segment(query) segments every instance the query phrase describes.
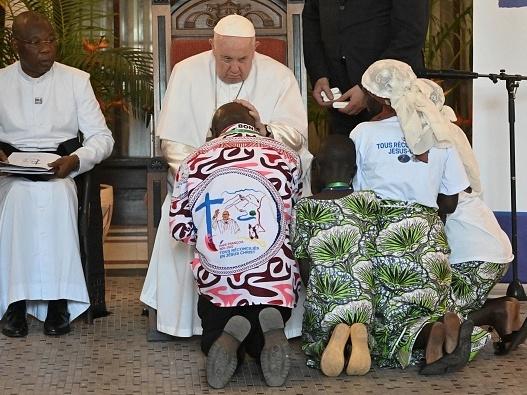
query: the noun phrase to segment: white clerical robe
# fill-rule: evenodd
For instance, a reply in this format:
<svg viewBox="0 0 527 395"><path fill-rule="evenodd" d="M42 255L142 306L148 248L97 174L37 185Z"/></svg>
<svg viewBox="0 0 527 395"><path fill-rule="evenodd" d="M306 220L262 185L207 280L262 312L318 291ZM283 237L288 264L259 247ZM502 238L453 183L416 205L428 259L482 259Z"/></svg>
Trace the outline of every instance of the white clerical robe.
<svg viewBox="0 0 527 395"><path fill-rule="evenodd" d="M71 321L89 308L89 299L80 257L77 224L77 199L75 183L71 178L32 182L20 177L0 176L0 315L4 313L10 303L20 300L27 300L27 312L42 321L47 315L47 300L67 299ZM95 165L110 155L114 142L100 109L89 80L89 74L82 71L56 62L48 72L39 78L32 78L22 71L20 63L16 62L0 71L0 140L24 151L55 151L61 142L77 137L79 129L84 135L83 147L74 152L80 158L80 168L73 176L89 170Z"/></svg>
<svg viewBox="0 0 527 395"><path fill-rule="evenodd" d="M219 106L237 99L244 99L253 104L258 111L262 122L269 126L275 139L288 145L299 153L303 170L304 196L310 194L309 170L312 157L307 148L307 116L297 82L293 74L287 67L265 55L256 53L249 75L243 83L225 84L216 76L214 59L211 50L180 61L173 69L163 102L157 132L162 141L163 151L174 175L181 161L194 149L204 144L208 136L213 113ZM168 216L171 191L169 191L162 208L162 213L147 274L140 299L144 303L157 310L157 330L175 336L186 337L202 333L201 322L197 314L197 290L190 263L194 255L194 248L172 239L169 233ZM289 337L300 336L305 295L302 291L297 305L286 327L286 333Z"/></svg>

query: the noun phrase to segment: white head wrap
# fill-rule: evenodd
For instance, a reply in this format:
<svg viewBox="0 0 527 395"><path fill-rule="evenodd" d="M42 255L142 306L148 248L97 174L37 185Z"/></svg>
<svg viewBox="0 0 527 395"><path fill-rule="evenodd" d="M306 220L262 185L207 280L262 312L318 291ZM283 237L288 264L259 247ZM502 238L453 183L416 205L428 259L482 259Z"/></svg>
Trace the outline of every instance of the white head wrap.
<svg viewBox="0 0 527 395"><path fill-rule="evenodd" d="M253 23L249 19L244 17L240 15L232 14L233 15L228 15L219 20L214 29L214 33L220 35L224 36L243 37L255 37L255 29Z"/></svg>
<svg viewBox="0 0 527 395"><path fill-rule="evenodd" d="M481 184L479 166L471 146L464 131L454 123L457 119L456 115L453 109L445 104L445 98L443 90L440 86L433 81L425 79L420 79L416 82L421 85L423 91L429 89L429 98L436 106L449 125L451 141L453 145L457 150L464 165L465 170L469 179L472 192L478 194L482 192Z"/></svg>
<svg viewBox="0 0 527 395"><path fill-rule="evenodd" d="M386 59L375 62L367 69L362 78L362 84L364 88L373 94L381 98L389 99L391 107L395 110L409 149L414 155L419 155L429 150L432 146L441 147L450 146L450 132L449 125L430 98L431 88L419 83L417 78L410 66L398 60Z"/></svg>

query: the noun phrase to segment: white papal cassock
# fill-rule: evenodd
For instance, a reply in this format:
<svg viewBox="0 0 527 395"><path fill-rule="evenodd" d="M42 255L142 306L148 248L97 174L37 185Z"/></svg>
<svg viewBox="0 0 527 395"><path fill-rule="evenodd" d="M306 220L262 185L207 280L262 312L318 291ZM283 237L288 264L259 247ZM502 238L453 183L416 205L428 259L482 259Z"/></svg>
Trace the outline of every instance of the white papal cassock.
<svg viewBox="0 0 527 395"><path fill-rule="evenodd" d="M70 319L74 319L89 307L89 299L80 258L77 225L77 200L75 183L71 177L86 171L110 155L114 142L100 109L89 80L89 74L74 68L55 62L51 69L40 78L32 78L22 71L20 63L16 62L0 71L0 142L7 143L22 151L55 151L61 142L77 137L79 129L84 135L83 147L74 152L80 159L80 170L65 179L33 182L20 177L0 176L0 312L2 316L11 302L27 299L27 312L40 320L46 317L48 300L67 299Z"/></svg>
<svg viewBox="0 0 527 395"><path fill-rule="evenodd" d="M157 133L161 139L163 152L174 174L181 161L192 151L203 144L210 135L210 125L213 113L220 106L237 98L247 100L256 107L263 123L269 125L275 139L284 143L300 153L304 175L304 196L311 192L308 175L312 157L307 148L307 117L296 79L287 67L265 55L256 52L249 75L243 83L225 84L216 75L214 58L211 50L180 61L173 69L162 106ZM172 239L169 233L168 216L171 192L169 191L162 208L162 213L147 274L140 299L144 303L157 310L157 330L175 336L186 337L201 333L201 323L197 313L197 291L190 264L194 255L193 248ZM302 290L300 299L286 328L286 333L289 337L300 336L304 294ZM169 172L169 185L174 181Z"/></svg>

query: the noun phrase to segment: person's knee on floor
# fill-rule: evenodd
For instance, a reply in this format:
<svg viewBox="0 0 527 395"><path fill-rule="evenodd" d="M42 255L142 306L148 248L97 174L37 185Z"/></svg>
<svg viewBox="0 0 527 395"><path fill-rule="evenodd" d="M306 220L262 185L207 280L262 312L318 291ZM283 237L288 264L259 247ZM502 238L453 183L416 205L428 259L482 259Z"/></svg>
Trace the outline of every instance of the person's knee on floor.
<svg viewBox="0 0 527 395"><path fill-rule="evenodd" d="M243 348L240 352L240 346L248 334L251 328L251 324L246 318L239 315L235 315L227 322L222 333L212 344L207 354L206 370L207 374L207 381L211 387L218 389L224 387L230 380L237 368L241 363Z"/></svg>

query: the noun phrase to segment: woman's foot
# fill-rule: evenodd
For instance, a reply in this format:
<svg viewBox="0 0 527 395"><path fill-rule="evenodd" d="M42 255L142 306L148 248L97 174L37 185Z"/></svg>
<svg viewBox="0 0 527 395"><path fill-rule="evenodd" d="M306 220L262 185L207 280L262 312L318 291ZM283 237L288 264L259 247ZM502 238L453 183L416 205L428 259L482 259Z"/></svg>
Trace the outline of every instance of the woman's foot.
<svg viewBox="0 0 527 395"><path fill-rule="evenodd" d="M339 323L334 328L329 341L322 355L320 364L322 372L327 376L334 377L338 376L344 368L345 361L344 356L344 348L350 336L350 327L344 323Z"/></svg>
<svg viewBox="0 0 527 395"><path fill-rule="evenodd" d="M461 322L459 318L455 313L451 312L447 312L443 317L443 322L445 329L445 335L444 350L447 354L451 354L454 351L458 344L459 332Z"/></svg>
<svg viewBox="0 0 527 395"><path fill-rule="evenodd" d="M443 356L443 347L445 340L445 325L441 322L436 322L431 326L430 332L428 336L428 340L426 345L425 352L426 365L429 365L438 360Z"/></svg>
<svg viewBox="0 0 527 395"><path fill-rule="evenodd" d="M479 326L487 325L495 329L498 335L502 338L511 333L515 329L521 327L521 322L519 318L519 302L513 298L505 297L492 300L488 300L480 310L470 313L468 317L474 322L474 325Z"/></svg>
<svg viewBox="0 0 527 395"><path fill-rule="evenodd" d="M471 342L471 337L474 326L473 322L467 318L460 326L457 346L453 353L444 355L444 356L432 363L428 363L420 370L420 374L425 375L436 375L458 371L462 369L468 362L470 356Z"/></svg>
<svg viewBox="0 0 527 395"><path fill-rule="evenodd" d="M350 329L351 345L351 355L346 370L347 375L365 375L370 370L371 364L371 358L368 343L368 334L366 326L360 322L352 325Z"/></svg>

